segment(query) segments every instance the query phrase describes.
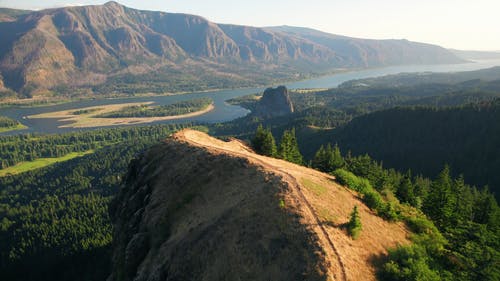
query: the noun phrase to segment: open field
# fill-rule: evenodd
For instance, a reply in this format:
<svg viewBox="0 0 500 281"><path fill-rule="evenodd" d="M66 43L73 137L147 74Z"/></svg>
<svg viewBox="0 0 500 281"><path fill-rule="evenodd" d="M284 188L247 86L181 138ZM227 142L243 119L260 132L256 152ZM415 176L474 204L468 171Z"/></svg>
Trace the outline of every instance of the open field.
<svg viewBox="0 0 500 281"><path fill-rule="evenodd" d="M0 127L0 133L11 131L26 129L27 128L26 126L22 124L18 124L17 126L9 127Z"/></svg>
<svg viewBox="0 0 500 281"><path fill-rule="evenodd" d="M94 150L90 150L82 152L73 152L65 155L61 157L53 158L40 158L33 161L22 162L16 165L0 170L0 177L18 174L32 170L41 168L57 163L66 161L75 158L90 154L94 152Z"/></svg>
<svg viewBox="0 0 500 281"><path fill-rule="evenodd" d="M60 111L28 116L29 119L44 118L51 118L58 119L58 121L71 122L71 123L59 126L61 128L84 128L110 126L122 125L139 124L149 123L158 121L173 120L198 116L209 112L214 109L214 105L212 104L201 110L185 114L172 116L154 117L141 117L119 118L100 118L96 116L106 113L118 111L131 106L149 105L154 102L143 102L141 103L129 103L105 105Z"/></svg>

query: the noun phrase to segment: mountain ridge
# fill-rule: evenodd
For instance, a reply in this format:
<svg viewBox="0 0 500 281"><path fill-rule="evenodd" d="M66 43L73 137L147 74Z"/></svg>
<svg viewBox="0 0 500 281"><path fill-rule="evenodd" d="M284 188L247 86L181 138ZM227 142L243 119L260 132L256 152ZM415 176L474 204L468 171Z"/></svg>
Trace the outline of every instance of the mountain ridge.
<svg viewBox="0 0 500 281"><path fill-rule="evenodd" d="M100 92L92 87L103 84L116 78L126 84L138 83L126 76L149 75L157 72L165 82L162 86L163 92L167 92L175 79L187 79L206 88L214 88L205 79L226 79L230 84L232 80L251 85L268 83L270 78L291 79L301 73L324 73L335 69L384 66L398 64L443 63L456 63L464 61L440 46L404 41L388 41L366 40L328 34L316 31L317 37L303 32L227 24L217 24L197 15L136 10L111 1L103 5L65 7L29 12L10 12L10 19L0 22L0 34L4 40L0 44L0 70L5 86L25 96L48 94L56 95L62 94L54 89L62 85L74 87L86 87L95 93ZM195 81L199 71L205 72L210 77ZM180 78L174 77L168 73L176 73Z"/></svg>
<svg viewBox="0 0 500 281"><path fill-rule="evenodd" d="M188 129L177 133L132 162L126 179L120 193L112 203L111 212L115 225L115 236L112 274L108 280L158 280L166 278L189 280L219 280L223 278L245 280L362 280L375 280L375 268L371 261L386 254L386 248L408 243L408 230L400 223L390 223L377 216L363 204L355 193L334 183L333 176L281 160L257 155L242 141L234 140L226 142L210 137L204 133ZM364 230L358 239L352 240L342 227L354 205L358 206Z"/></svg>

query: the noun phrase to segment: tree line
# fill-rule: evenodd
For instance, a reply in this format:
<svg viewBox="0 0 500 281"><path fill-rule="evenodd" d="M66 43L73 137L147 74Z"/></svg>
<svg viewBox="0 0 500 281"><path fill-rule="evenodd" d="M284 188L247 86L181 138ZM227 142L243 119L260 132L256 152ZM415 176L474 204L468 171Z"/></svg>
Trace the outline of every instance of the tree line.
<svg viewBox="0 0 500 281"><path fill-rule="evenodd" d="M278 147L270 129L264 129L262 125L259 125L251 142L253 147L257 153L267 156L272 157L283 159L290 162L302 165L304 161L301 153L300 152L295 134L295 129L285 130L282 136Z"/></svg>
<svg viewBox="0 0 500 281"><path fill-rule="evenodd" d="M153 126L146 130L137 127L133 127L110 129L101 129L90 131L76 132L70 133L49 135L39 134L26 134L11 136L5 136L0 138L0 169L12 166L25 161L32 161L39 158L43 158L60 157L72 152L81 152L119 143L125 141L131 140L157 137L174 128L182 128L184 125L173 125L169 126Z"/></svg>
<svg viewBox="0 0 500 281"><path fill-rule="evenodd" d="M0 117L0 128L4 128L15 127L19 124L18 121L12 119L7 117L1 116Z"/></svg>

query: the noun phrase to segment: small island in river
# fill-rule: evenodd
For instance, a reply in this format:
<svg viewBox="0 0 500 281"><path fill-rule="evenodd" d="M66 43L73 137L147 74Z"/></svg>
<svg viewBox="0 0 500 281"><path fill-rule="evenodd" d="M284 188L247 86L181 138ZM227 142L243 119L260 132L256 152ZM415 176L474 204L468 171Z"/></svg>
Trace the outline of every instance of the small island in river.
<svg viewBox="0 0 500 281"><path fill-rule="evenodd" d="M211 99L204 98L187 101L183 101L168 105L158 106L152 106L153 102L128 103L104 105L59 111L28 116L29 119L53 118L64 122L71 121L71 123L58 126L61 128L84 128L123 125L140 124L149 123L159 121L172 120L193 117L205 114L214 109L213 101Z"/></svg>

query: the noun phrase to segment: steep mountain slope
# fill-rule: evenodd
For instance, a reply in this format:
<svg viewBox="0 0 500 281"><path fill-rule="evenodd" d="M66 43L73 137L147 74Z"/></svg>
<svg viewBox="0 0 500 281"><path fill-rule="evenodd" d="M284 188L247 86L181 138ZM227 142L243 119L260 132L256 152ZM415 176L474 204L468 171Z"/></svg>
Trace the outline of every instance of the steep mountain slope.
<svg viewBox="0 0 500 281"><path fill-rule="evenodd" d="M268 30L280 32L302 38L336 51L337 56L341 58L345 66L352 67L360 67L379 66L401 64L431 64L455 62L461 61L455 55L448 50L438 46L429 44L407 41L409 40L376 40L355 38L344 36L331 34L308 28L287 26L280 26L276 27L269 27Z"/></svg>
<svg viewBox="0 0 500 281"><path fill-rule="evenodd" d="M254 154L244 143L234 140L226 143L194 130L184 130L151 149L132 163L124 185L110 208L115 225L113 268L110 280L375 280L373 260L385 253L387 248L407 243L408 231L401 225L384 221L367 208L353 192L334 183L331 176L280 160ZM341 226L349 220L349 213L355 205L359 208L363 230L358 240L352 240Z"/></svg>
<svg viewBox="0 0 500 281"><path fill-rule="evenodd" d="M103 5L59 8L12 15L7 14L6 20L0 22L0 70L6 86L27 96L46 93L48 89L63 85L76 86L89 86L102 84L111 80L119 84L138 84L137 80L163 80L161 92L172 91L172 84L188 81L206 88L221 86L209 84L210 80L217 79L249 84L266 83L272 76L281 79L296 78L297 73L318 73L338 68L416 63L453 63L462 61L447 51L437 46L401 41L379 41L348 38L321 33L322 36L336 38L335 44L313 36L269 29L213 23L199 16L137 10L125 7L115 2L110 2ZM145 77L139 75L159 75L155 78ZM209 76L200 78L200 72ZM55 94L61 94L61 90L54 90ZM92 88L94 92L103 91Z"/></svg>
<svg viewBox="0 0 500 281"><path fill-rule="evenodd" d="M449 165L456 176L463 174L465 181L476 186L481 187L488 185L498 199L500 195L500 148L498 144L500 140L500 99L475 105L439 109L431 107L411 108L396 108L372 113L356 118L343 127L334 130L319 132L313 137L308 137L318 142L325 142L337 143L345 151L351 151L355 155L367 153L379 161L383 160L384 166L396 168L403 171L409 169L416 173L420 173L429 177L435 177L443 168L445 164Z"/></svg>
<svg viewBox="0 0 500 281"><path fill-rule="evenodd" d="M22 15L32 12L33 11L26 10L22 10L6 8L0 8L0 22L9 21L14 21L19 17Z"/></svg>

